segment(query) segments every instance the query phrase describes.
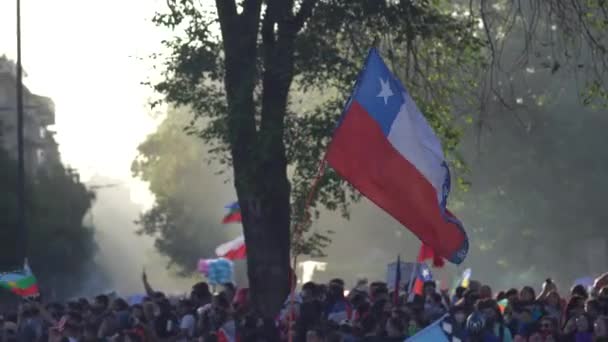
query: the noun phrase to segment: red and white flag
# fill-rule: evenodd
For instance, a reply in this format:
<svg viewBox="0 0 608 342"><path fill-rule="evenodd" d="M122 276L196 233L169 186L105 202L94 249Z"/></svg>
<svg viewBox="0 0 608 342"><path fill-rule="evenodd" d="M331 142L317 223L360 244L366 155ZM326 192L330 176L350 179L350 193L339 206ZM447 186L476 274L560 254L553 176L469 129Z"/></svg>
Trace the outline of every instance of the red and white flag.
<svg viewBox="0 0 608 342"><path fill-rule="evenodd" d="M242 260L246 258L246 249L245 240L243 234L237 238L233 240L227 242L217 247L215 251L217 256L225 258L233 261L238 260Z"/></svg>

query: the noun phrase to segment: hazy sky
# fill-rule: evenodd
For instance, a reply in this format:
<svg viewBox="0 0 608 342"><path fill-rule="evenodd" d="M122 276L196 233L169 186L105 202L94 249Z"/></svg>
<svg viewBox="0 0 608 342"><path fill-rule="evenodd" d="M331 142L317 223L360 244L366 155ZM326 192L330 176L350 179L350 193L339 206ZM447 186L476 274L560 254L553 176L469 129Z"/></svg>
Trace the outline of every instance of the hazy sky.
<svg viewBox="0 0 608 342"><path fill-rule="evenodd" d="M22 52L23 64L28 76L24 82L34 92L53 98L56 106L56 130L63 161L77 169L85 180L95 174L121 179L129 183L138 202L149 202L150 198L142 191L145 187L130 179L130 164L135 154L137 145L156 126L147 103L152 93L150 89L140 85L152 72L149 62L143 62L139 59L159 50L161 40L165 36L149 21L155 10L162 7L159 0L22 0ZM16 57L15 18L15 0L0 1L0 54L5 54L12 58Z"/></svg>

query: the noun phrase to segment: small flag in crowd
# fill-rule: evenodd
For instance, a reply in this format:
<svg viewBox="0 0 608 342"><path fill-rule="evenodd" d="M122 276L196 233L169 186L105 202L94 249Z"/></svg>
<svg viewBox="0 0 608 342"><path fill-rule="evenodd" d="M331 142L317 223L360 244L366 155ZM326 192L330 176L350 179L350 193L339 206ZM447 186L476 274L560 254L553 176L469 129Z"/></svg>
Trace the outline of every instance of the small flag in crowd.
<svg viewBox="0 0 608 342"><path fill-rule="evenodd" d="M450 186L450 172L439 140L403 85L390 71L374 47L371 50L329 146L326 160L331 167L365 196L395 218L440 256L456 264L462 263L468 253L468 239L463 227L456 217L446 209Z"/></svg>
<svg viewBox="0 0 608 342"><path fill-rule="evenodd" d="M464 340L462 336L457 336L454 327L448 318L450 316L446 315L441 318L416 334L410 338L406 339L406 342L459 342Z"/></svg>
<svg viewBox="0 0 608 342"><path fill-rule="evenodd" d="M503 315L508 305L508 299L505 298L497 302L499 309Z"/></svg>
<svg viewBox="0 0 608 342"><path fill-rule="evenodd" d="M242 235L237 238L233 240L227 242L217 247L215 251L217 256L220 257L235 261L236 260L241 260L246 258L246 250L245 239L243 235Z"/></svg>
<svg viewBox="0 0 608 342"><path fill-rule="evenodd" d="M452 294L455 294L458 287L468 288L472 271L469 267L463 271L462 276L454 278L454 281L452 285Z"/></svg>
<svg viewBox="0 0 608 342"><path fill-rule="evenodd" d="M431 271L428 266L424 263L419 263L415 268L415 277L413 287L413 293L421 296L423 295L424 285L425 282L434 280Z"/></svg>
<svg viewBox="0 0 608 342"><path fill-rule="evenodd" d="M39 291L36 278L32 272L26 261L23 270L5 273L0 273L0 287L4 288L19 296L26 298L35 297L39 296Z"/></svg>
<svg viewBox="0 0 608 342"><path fill-rule="evenodd" d="M463 271L461 282L460 285L461 286L464 288L468 288L469 287L470 279L472 274L472 270L469 268L468 268Z"/></svg>
<svg viewBox="0 0 608 342"><path fill-rule="evenodd" d="M224 207L229 210L228 211L228 212L224 217L221 224L238 223L242 222L241 210L240 209L239 204L238 202L234 202Z"/></svg>

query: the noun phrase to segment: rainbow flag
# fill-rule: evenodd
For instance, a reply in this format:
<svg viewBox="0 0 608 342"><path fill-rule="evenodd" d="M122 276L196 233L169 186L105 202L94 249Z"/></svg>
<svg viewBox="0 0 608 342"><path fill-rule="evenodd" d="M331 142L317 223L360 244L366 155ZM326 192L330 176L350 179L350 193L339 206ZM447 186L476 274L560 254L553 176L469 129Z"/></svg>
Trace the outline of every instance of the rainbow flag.
<svg viewBox="0 0 608 342"><path fill-rule="evenodd" d="M225 206L225 207L229 212L224 217L221 224L238 223L242 222L241 211L238 202L234 202L230 204Z"/></svg>
<svg viewBox="0 0 608 342"><path fill-rule="evenodd" d="M36 297L39 295L39 291L36 278L29 267L27 263L24 266L23 270L12 272L0 273L0 288L4 288L21 297Z"/></svg>
<svg viewBox="0 0 608 342"><path fill-rule="evenodd" d="M508 299L503 299L497 303L502 314L504 314L506 307L507 309L508 303Z"/></svg>

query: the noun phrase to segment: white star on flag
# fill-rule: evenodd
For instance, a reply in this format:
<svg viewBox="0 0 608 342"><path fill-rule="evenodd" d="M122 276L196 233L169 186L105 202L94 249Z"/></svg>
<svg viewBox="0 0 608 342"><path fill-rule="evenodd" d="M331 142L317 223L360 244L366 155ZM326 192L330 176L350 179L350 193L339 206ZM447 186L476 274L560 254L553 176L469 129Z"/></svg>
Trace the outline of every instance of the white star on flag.
<svg viewBox="0 0 608 342"><path fill-rule="evenodd" d="M384 99L385 105L387 104L388 100L388 98L394 95L390 87L389 81L388 78L385 82L382 78L380 78L381 90L377 97L381 97Z"/></svg>
<svg viewBox="0 0 608 342"><path fill-rule="evenodd" d="M423 277L425 277L425 278L429 276L429 271L426 269L425 268L422 272Z"/></svg>

